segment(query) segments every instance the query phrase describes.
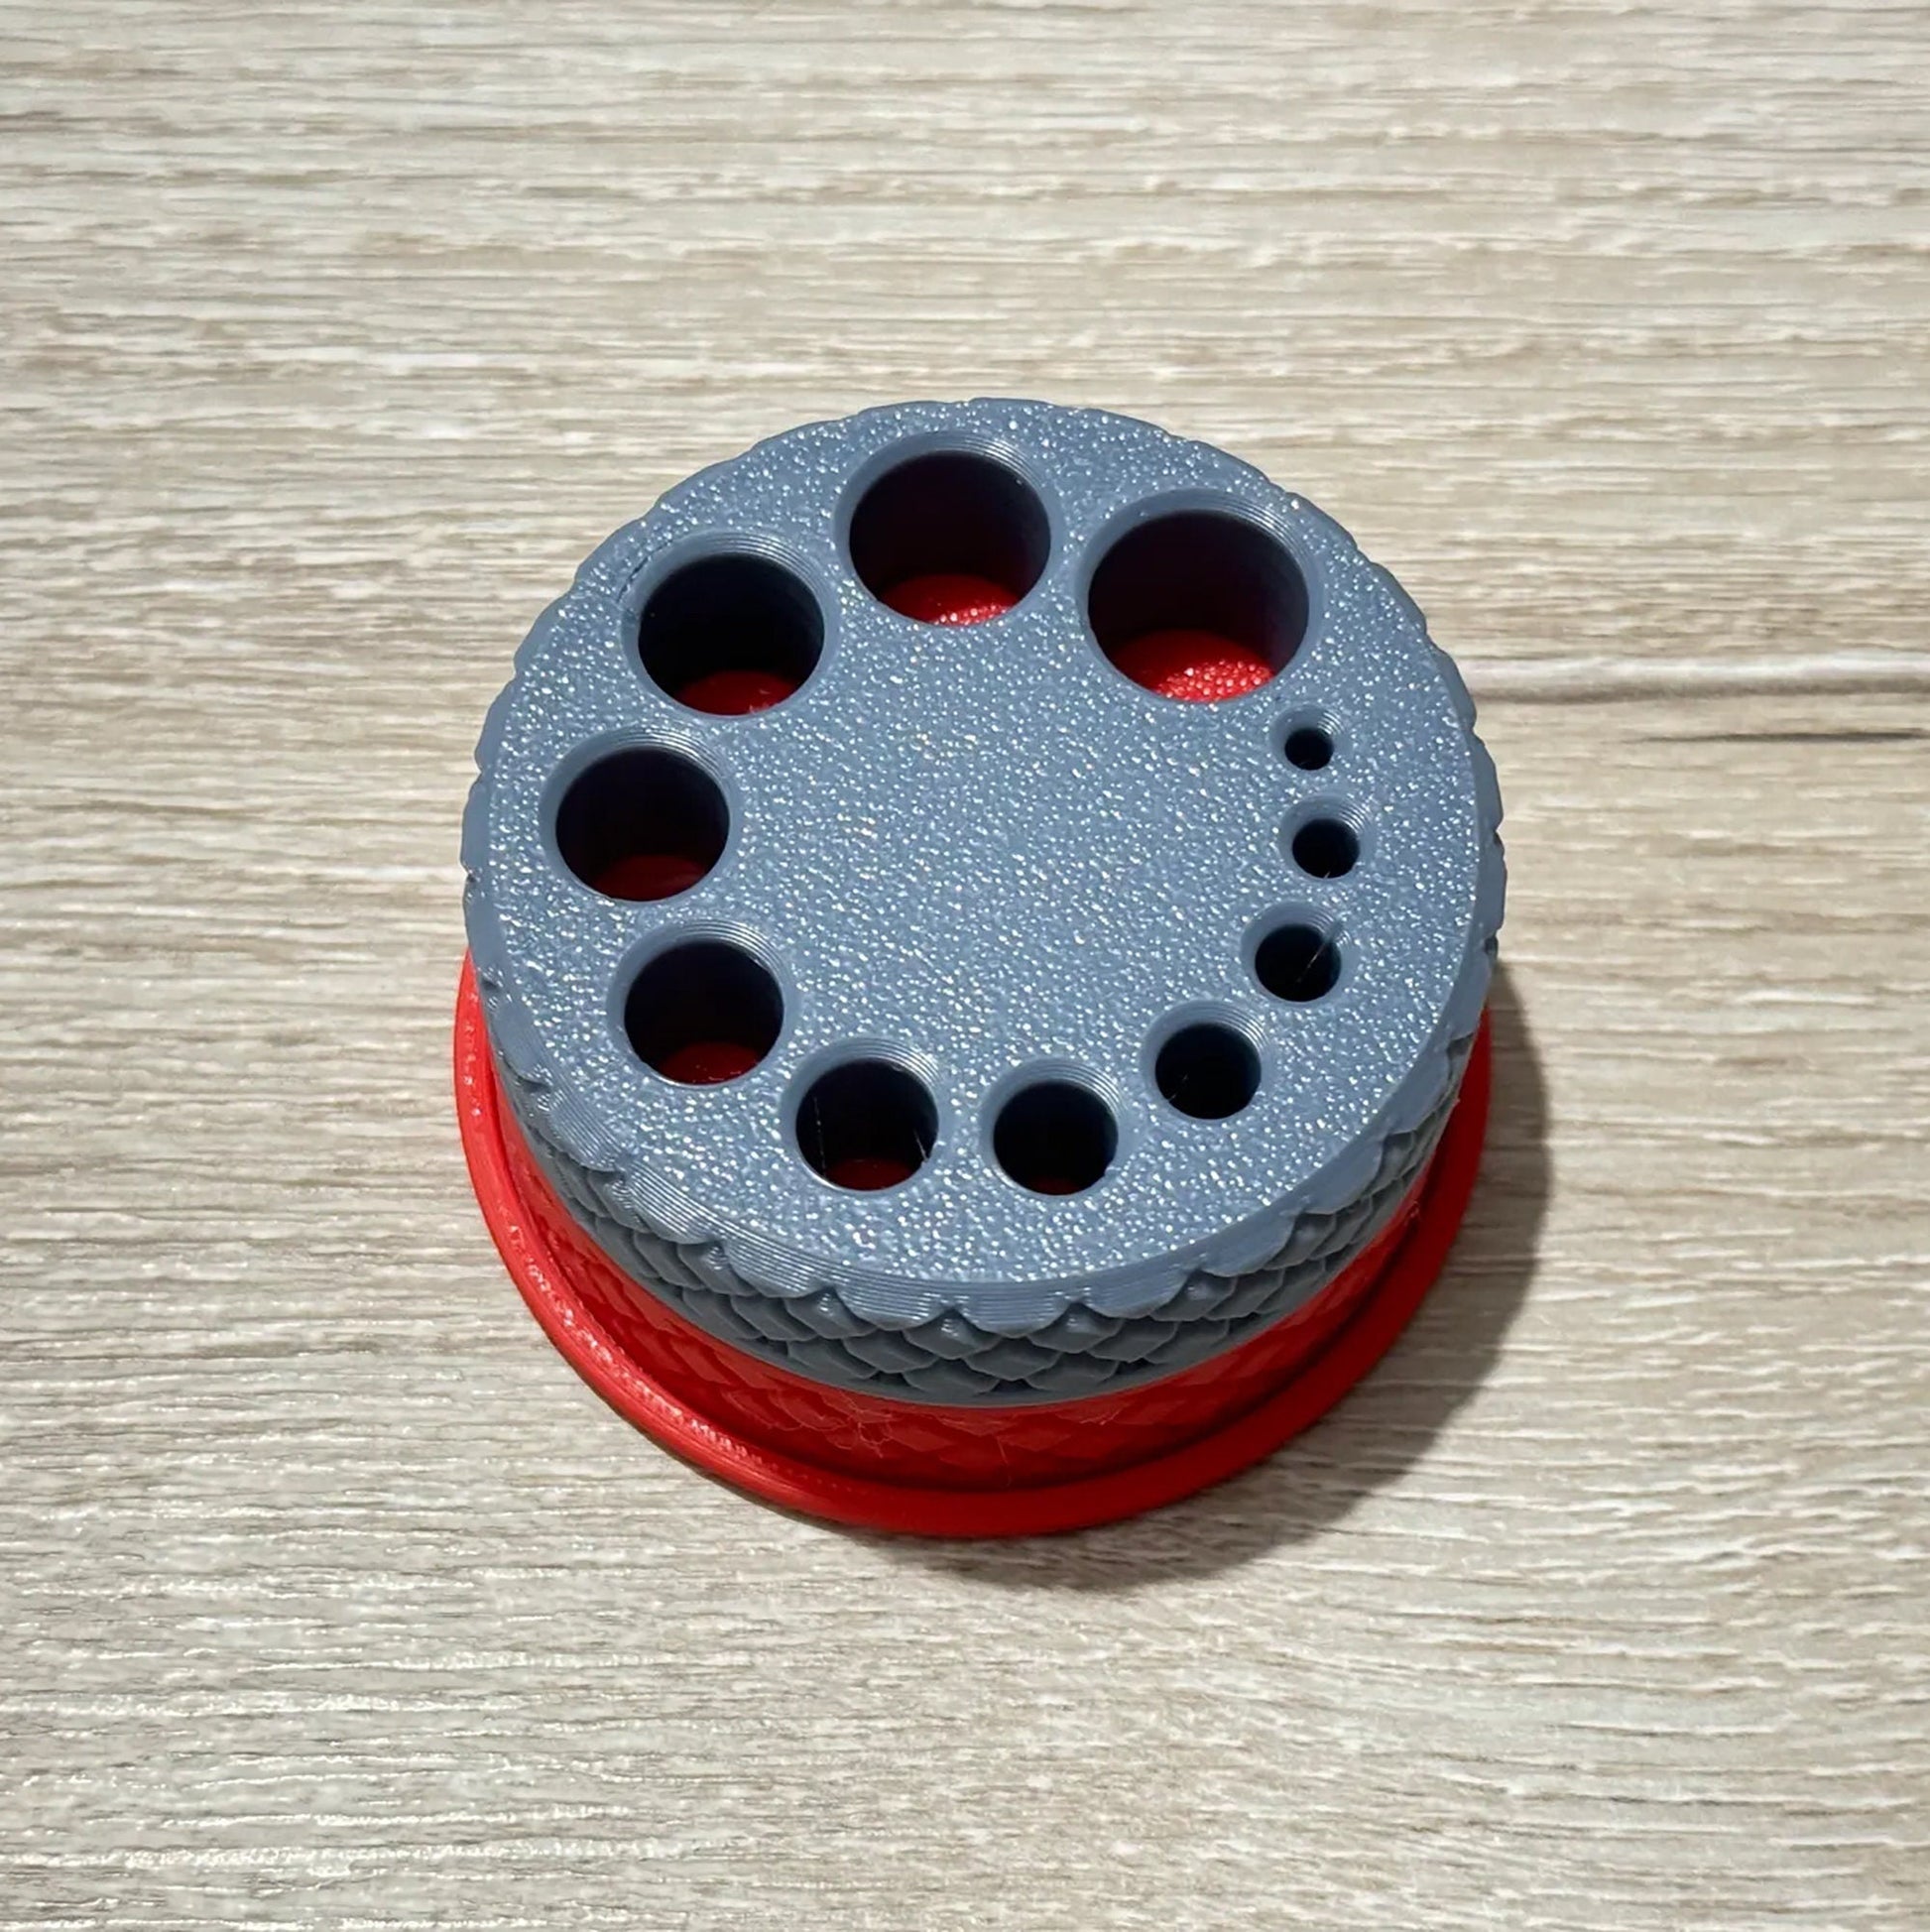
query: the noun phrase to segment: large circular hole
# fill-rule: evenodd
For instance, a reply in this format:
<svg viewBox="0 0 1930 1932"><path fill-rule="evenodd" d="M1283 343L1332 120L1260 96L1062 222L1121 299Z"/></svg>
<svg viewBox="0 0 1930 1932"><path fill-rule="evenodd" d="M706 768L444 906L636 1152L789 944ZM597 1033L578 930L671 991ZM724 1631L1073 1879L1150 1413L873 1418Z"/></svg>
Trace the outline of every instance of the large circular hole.
<svg viewBox="0 0 1930 1932"><path fill-rule="evenodd" d="M1354 828L1338 817L1322 815L1310 818L1298 826L1291 835L1290 850L1294 863L1309 876L1324 879L1340 878L1352 871L1360 855L1360 839Z"/></svg>
<svg viewBox="0 0 1930 1932"><path fill-rule="evenodd" d="M1068 1195L1088 1189L1104 1175L1117 1152L1118 1131L1113 1115L1102 1099L1084 1086L1065 1080L1047 1080L1025 1088L1008 1100L999 1112L994 1131L994 1153L1007 1174L1022 1186L1039 1194Z"/></svg>
<svg viewBox="0 0 1930 1932"><path fill-rule="evenodd" d="M1267 993L1279 1000L1300 1003L1316 1000L1328 993L1338 981L1342 960L1336 943L1316 926L1298 920L1281 923L1267 933L1257 948L1254 961L1255 976Z"/></svg>
<svg viewBox="0 0 1930 1932"><path fill-rule="evenodd" d="M614 899L655 902L691 889L707 875L723 852L730 821L723 793L715 781L688 759L661 748L630 748L599 759L570 784L556 812L555 835L559 856L581 882Z"/></svg>
<svg viewBox="0 0 1930 1932"><path fill-rule="evenodd" d="M1092 577L1087 612L1094 636L1111 662L1135 682L1164 697L1190 701L1220 701L1244 694L1267 682L1288 663L1304 637L1308 611L1306 585L1291 556L1277 540L1245 520L1215 512L1186 511L1163 516L1131 530L1111 546Z"/></svg>
<svg viewBox="0 0 1930 1932"><path fill-rule="evenodd" d="M666 1078L683 1084L710 1085L736 1078L756 1067L775 1043L783 1023L783 998L774 976L746 951L725 941L703 940L681 944L651 959L635 979L625 1005L625 1029L634 1051L648 1065Z"/></svg>
<svg viewBox="0 0 1930 1932"><path fill-rule="evenodd" d="M1022 599L1039 578L1049 551L1049 527L1043 507L1029 486L1002 463L973 452L943 451L912 458L888 471L868 488L853 513L848 540L853 567L872 594L900 613L928 623L973 624L998 616Z"/></svg>
<svg viewBox="0 0 1930 1932"><path fill-rule="evenodd" d="M739 715L764 710L791 695L815 668L823 644L823 618L816 599L792 572L768 559L743 553L705 557L675 570L650 594L639 620L638 647L645 670L664 692L692 709L719 715Z"/></svg>
<svg viewBox="0 0 1930 1932"><path fill-rule="evenodd" d="M1227 1025L1207 1022L1190 1025L1175 1032L1160 1048L1154 1065L1155 1082L1166 1101L1177 1111L1199 1120L1222 1120L1240 1112L1251 1103L1260 1083L1261 1061L1251 1040Z"/></svg>
<svg viewBox="0 0 1930 1932"><path fill-rule="evenodd" d="M937 1132L937 1110L925 1086L907 1070L881 1059L846 1063L823 1074L810 1085L798 1109L794 1129L799 1151L817 1173L841 1188L871 1192L898 1185L915 1173L930 1153Z"/></svg>

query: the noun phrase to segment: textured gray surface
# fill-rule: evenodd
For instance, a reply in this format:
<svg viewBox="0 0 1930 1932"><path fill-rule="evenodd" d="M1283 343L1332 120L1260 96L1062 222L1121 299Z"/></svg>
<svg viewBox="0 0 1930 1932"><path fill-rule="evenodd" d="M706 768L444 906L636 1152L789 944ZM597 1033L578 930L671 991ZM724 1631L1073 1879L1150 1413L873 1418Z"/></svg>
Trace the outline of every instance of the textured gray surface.
<svg viewBox="0 0 1930 1932"><path fill-rule="evenodd" d="M0 12L0 1924L9 1932L1920 1932L1930 1920L1930 924L1923 890L1930 769L1923 167L1930 16L1884 4L982 4L967 0L402 5L11 0ZM1448 1273L1376 1375L1285 1454L1185 1506L1090 1535L938 1552L795 1521L717 1489L615 1420L535 1329L481 1229L453 1134L447 1080L460 881L449 829L503 652L602 533L699 464L780 424L905 395L995 390L1130 408L1221 443L1335 507L1416 594L1465 670L1508 789L1510 884L1492 1141Z"/></svg>
<svg viewBox="0 0 1930 1932"><path fill-rule="evenodd" d="M533 1130L530 1145L556 1191L608 1255L705 1331L749 1353L824 1382L907 1399L1013 1402L1096 1393L1174 1373L1239 1343L1311 1298L1382 1228L1415 1181L1446 1121L1465 1060L1466 1040L1450 1057L1448 1085L1418 1129L1387 1136L1380 1144L1380 1168L1358 1197L1338 1213L1303 1213L1296 1224L1291 1255L1234 1276L1196 1273L1160 1308L1139 1315L1106 1315L1082 1306L1062 1312L1037 1331L998 1334L952 1309L910 1326L889 1327L863 1319L827 1289L804 1301L766 1294L728 1273L707 1245L689 1253L611 1214L604 1187Z"/></svg>
<svg viewBox="0 0 1930 1932"><path fill-rule="evenodd" d="M600 547L518 653L516 679L490 713L464 836L471 948L513 1102L581 1204L643 1237L645 1267L705 1325L810 1373L946 1398L1066 1393L1180 1367L1298 1304L1342 1266L1437 1125L1485 998L1503 892L1496 785L1461 682L1410 603L1330 519L1221 451L1114 414L997 401L902 406L784 432L690 479ZM1282 545L1307 589L1305 637L1279 674L1245 698L1189 705L1142 689L1104 660L1085 623L1085 588L1118 538L1163 514L1236 514ZM951 628L900 617L861 584L845 549L851 504L900 462L943 448L996 452L1044 503L1051 550L1029 595L993 624ZM641 671L637 615L674 574L709 556L782 557L825 615L823 656L796 696L751 718L687 710ZM610 750L645 743L685 752L715 776L731 805L732 834L716 868L689 893L643 905L592 892L557 857L551 825L562 781ZM755 1072L725 1086L685 1087L653 1074L628 1047L620 1017L637 961L712 936L753 946L784 986L784 1033ZM784 1101L826 1065L863 1049L918 1065L938 1104L937 1144L908 1183L875 1194L831 1187L796 1152ZM988 1124L996 1097L1040 1067L1068 1069L1110 1095L1121 1147L1107 1177L1077 1197L1041 1197L1012 1185L991 1157ZM1227 1120L1190 1121L1160 1102L1148 1046L1177 1013L1218 1014L1253 1036L1265 1070L1253 1104ZM1333 991L1309 1003L1268 998L1249 966L1253 934L1290 916L1335 929L1345 966ZM1285 856L1292 828L1323 810L1358 827L1362 857L1343 878L1311 878ZM1339 749L1324 770L1298 772L1279 755L1285 727L1311 715L1329 721ZM756 1295L779 1304L743 1332Z"/></svg>

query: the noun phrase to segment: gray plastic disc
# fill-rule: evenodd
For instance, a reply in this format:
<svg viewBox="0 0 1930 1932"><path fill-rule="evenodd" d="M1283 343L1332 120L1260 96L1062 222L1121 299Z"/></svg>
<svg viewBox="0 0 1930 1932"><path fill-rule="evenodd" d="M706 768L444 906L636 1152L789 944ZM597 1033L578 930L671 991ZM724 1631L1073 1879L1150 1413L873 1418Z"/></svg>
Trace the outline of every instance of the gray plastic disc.
<svg viewBox="0 0 1930 1932"><path fill-rule="evenodd" d="M1023 401L903 405L790 430L686 481L602 545L532 631L484 731L464 833L469 940L508 1102L557 1190L614 1261L711 1334L813 1379L917 1400L1052 1400L1155 1378L1214 1355L1300 1306L1370 1239L1416 1177L1450 1107L1484 1003L1504 898L1499 795L1463 684L1405 594L1327 517L1223 452L1127 418ZM1180 702L1135 680L1202 631L1244 651L1258 687L1217 702ZM982 623L936 623L901 613L926 591L968 607L974 581L1017 601Z"/></svg>

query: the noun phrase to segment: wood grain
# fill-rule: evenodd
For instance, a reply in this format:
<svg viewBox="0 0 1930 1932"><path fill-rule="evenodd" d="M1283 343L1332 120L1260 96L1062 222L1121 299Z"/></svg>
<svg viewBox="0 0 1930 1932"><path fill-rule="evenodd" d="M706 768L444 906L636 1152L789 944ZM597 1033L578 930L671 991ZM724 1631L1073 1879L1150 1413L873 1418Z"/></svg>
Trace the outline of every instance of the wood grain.
<svg viewBox="0 0 1930 1932"><path fill-rule="evenodd" d="M1930 14L1919 4L39 4L0 12L0 649L4 655L0 1391L0 1927L1336 1928L1921 1927L1930 1921L1930 1358L1924 1345L1930 1126L1930 545L1924 539L1930 413ZM454 835L473 735L517 639L589 545L680 474L789 423L895 397L994 391L1108 403L1228 443L1334 511L1412 588L1469 671L1506 784L1513 887L1500 1006L1500 1121L1476 1210L1442 1289L1370 1386L1275 1463L1200 1501L1111 1532L1012 1547L925 1548L807 1527L710 1488L601 1410L520 1310L466 1196L444 1083L459 934Z"/></svg>

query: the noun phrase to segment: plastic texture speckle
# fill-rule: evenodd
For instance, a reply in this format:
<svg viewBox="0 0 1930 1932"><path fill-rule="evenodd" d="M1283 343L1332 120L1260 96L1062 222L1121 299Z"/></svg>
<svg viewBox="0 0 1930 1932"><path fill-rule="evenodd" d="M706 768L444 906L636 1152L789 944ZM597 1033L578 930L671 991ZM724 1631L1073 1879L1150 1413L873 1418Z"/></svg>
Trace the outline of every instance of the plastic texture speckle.
<svg viewBox="0 0 1930 1932"><path fill-rule="evenodd" d="M1483 1010L1504 899L1499 793L1462 683L1407 597L1330 519L1224 452L1123 417L1026 402L900 406L788 431L686 481L603 544L532 632L484 732L464 834L469 942L507 1107L556 1194L617 1268L719 1342L813 1382L902 1400L982 1406L1055 1402L1157 1381L1235 1348L1313 1300L1375 1238L1415 1184L1448 1117Z"/></svg>

